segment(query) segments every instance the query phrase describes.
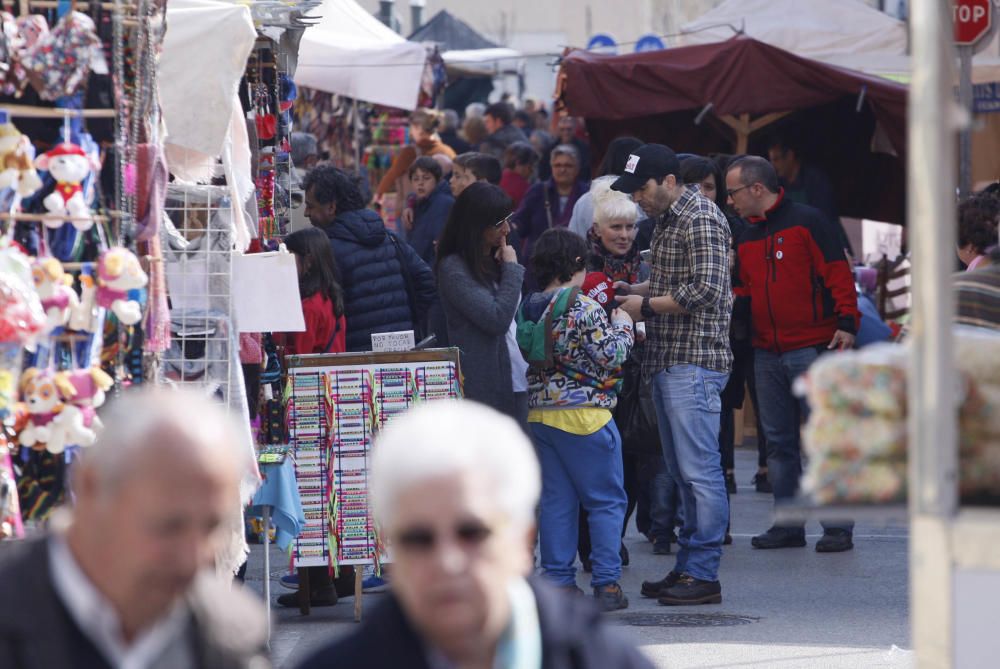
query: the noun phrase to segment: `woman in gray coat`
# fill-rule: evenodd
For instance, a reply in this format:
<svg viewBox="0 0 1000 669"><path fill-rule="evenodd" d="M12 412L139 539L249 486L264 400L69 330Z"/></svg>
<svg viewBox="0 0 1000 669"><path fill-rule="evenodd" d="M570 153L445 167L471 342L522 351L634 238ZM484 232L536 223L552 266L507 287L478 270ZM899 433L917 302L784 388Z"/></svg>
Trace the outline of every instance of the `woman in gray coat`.
<svg viewBox="0 0 1000 669"><path fill-rule="evenodd" d="M498 186L479 181L467 187L456 200L439 242L436 268L440 298L447 320L450 344L460 348L465 397L485 404L514 418L518 418L515 406L507 335L519 304L525 269L518 264L515 251L507 242L510 227L509 218L514 204Z"/></svg>

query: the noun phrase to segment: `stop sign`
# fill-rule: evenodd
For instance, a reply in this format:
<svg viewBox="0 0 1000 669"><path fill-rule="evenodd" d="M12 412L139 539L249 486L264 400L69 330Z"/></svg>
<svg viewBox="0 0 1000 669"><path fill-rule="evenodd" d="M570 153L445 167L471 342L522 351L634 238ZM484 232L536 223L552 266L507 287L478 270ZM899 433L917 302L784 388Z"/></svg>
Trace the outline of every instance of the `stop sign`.
<svg viewBox="0 0 1000 669"><path fill-rule="evenodd" d="M992 14L991 0L953 0L953 19L955 43L960 46L972 46L990 31Z"/></svg>

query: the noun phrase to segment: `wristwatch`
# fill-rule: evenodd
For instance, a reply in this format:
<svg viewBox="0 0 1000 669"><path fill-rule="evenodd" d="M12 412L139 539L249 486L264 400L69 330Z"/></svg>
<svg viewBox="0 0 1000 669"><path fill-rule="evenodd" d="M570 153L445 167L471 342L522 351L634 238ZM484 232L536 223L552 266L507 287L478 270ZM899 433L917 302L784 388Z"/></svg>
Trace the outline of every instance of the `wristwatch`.
<svg viewBox="0 0 1000 669"><path fill-rule="evenodd" d="M647 296L642 299L641 308L641 315L645 318L651 318L656 316L657 314L651 305L650 298Z"/></svg>

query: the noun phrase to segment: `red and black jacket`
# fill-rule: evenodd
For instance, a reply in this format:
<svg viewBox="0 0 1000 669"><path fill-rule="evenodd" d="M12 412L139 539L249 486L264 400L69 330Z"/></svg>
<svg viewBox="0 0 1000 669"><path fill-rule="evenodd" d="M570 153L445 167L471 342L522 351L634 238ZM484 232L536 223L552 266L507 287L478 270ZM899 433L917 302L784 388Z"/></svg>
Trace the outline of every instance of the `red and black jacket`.
<svg viewBox="0 0 1000 669"><path fill-rule="evenodd" d="M828 221L818 209L786 200L782 190L775 205L761 217L751 217L737 249L738 281L733 290L737 298L750 298L754 347L780 353L829 343L838 329L855 334L860 316L853 276L845 255Z"/></svg>

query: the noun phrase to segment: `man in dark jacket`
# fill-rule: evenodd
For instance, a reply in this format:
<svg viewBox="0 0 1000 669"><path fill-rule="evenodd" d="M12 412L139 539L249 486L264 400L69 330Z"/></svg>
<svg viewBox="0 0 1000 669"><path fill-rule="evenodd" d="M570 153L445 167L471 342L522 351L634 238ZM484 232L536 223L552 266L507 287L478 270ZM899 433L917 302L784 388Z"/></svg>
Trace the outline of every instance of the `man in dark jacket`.
<svg viewBox="0 0 1000 669"><path fill-rule="evenodd" d="M531 577L535 516L541 485L540 469L530 442L515 421L481 404L469 402L428 402L394 419L378 436L369 481L374 514L393 553L393 592L369 612L357 630L319 650L301 665L301 669L424 669L465 666L502 667L543 667L547 669L649 669L651 665L636 648L603 622L593 602L573 587L564 593Z"/></svg>
<svg viewBox="0 0 1000 669"><path fill-rule="evenodd" d="M527 142L528 138L523 131L513 124L513 109L508 103L498 102L488 106L484 113L484 122L489 134L480 147L480 151L487 153L501 159L507 147L516 142Z"/></svg>
<svg viewBox="0 0 1000 669"><path fill-rule="evenodd" d="M221 547L228 547L233 532L241 534L239 485L253 465L226 413L199 393L138 391L117 400L104 417L106 428L74 465L74 509L68 523L54 521L49 535L24 542L1 542L0 555L0 668L17 669L144 667L181 667L195 669L235 669L269 666L265 653L266 614L258 600L216 575L213 561Z"/></svg>
<svg viewBox="0 0 1000 669"><path fill-rule="evenodd" d="M804 401L797 400L792 391L793 382L825 351L847 349L854 345L859 321L858 301L853 277L843 250L822 211L787 199L772 165L761 157L749 156L735 160L727 169L726 186L730 204L749 224L738 247L739 285L733 290L738 298L749 299L753 330L754 364L760 419L768 443L768 474L777 504L793 499L796 493L802 469L800 424L809 411ZM754 547L763 549L806 546L803 525L775 526L752 540ZM824 523L824 535L815 546L818 552L837 552L852 549L853 523Z"/></svg>
<svg viewBox="0 0 1000 669"><path fill-rule="evenodd" d="M418 336L436 292L433 272L408 244L386 229L378 214L366 208L356 180L346 172L329 165L321 165L309 173L303 182L305 194L305 215L313 225L323 230L329 237L338 268L338 278L344 291L346 326L346 346L348 351L371 351L371 334L376 333L415 330Z"/></svg>

